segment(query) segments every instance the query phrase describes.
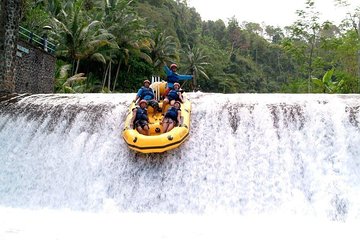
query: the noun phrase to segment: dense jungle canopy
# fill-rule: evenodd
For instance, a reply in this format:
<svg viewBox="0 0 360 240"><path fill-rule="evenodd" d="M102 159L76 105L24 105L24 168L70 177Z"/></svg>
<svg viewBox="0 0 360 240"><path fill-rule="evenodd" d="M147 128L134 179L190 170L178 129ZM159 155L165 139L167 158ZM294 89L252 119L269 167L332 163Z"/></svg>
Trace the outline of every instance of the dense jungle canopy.
<svg viewBox="0 0 360 240"><path fill-rule="evenodd" d="M203 21L195 9L188 6L186 0L141 0L135 1L121 0L26 0L23 9L22 26L41 36L44 32L44 26L50 26L52 30L48 33L50 41L56 44L57 67L55 92L134 92L141 86L143 80L152 76L165 77L162 69L164 64L177 63L181 74L194 74L193 81L186 83L184 87L187 91L200 89L205 92L240 93L246 92L263 93L285 92L290 93L360 93L360 9L355 9L349 13L338 26L330 22L320 22L318 17L319 13L315 10L316 0L304 0L304 10L297 10L298 20L291 25L283 28L250 22L239 23L234 17L229 16L228 21Z"/></svg>

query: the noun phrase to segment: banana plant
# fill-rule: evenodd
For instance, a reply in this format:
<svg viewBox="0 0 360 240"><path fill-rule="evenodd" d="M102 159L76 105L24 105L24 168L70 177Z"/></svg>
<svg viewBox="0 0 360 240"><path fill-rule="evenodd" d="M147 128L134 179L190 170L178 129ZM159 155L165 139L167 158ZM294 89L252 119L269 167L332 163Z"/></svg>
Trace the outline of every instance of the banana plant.
<svg viewBox="0 0 360 240"><path fill-rule="evenodd" d="M335 68L332 68L325 73L322 79L314 78L312 79L314 84L319 88L322 93L336 93L338 90L343 81L334 82L332 81L332 77L334 73Z"/></svg>

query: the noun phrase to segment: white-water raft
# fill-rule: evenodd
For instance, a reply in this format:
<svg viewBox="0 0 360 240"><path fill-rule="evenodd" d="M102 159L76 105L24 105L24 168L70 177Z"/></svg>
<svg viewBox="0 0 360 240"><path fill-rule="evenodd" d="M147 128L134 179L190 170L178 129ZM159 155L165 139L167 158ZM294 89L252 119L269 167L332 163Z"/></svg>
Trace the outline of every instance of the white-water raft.
<svg viewBox="0 0 360 240"><path fill-rule="evenodd" d="M178 147L186 140L189 135L190 125L191 103L184 92L183 95L184 101L181 105L181 121L179 126L175 127L170 131L166 133L162 133L162 126L160 123L164 114L169 106L166 106L163 113L156 112L152 107L148 106L148 112L150 133L149 136L143 135L136 130L131 128L130 125L133 113L132 110L136 107L134 102L131 104L128 110L128 114L125 121L125 126L122 135L129 148L142 153L158 153L170 150ZM156 82L150 85L158 95L163 93L165 89L165 82ZM163 102L161 99L158 104L162 106Z"/></svg>

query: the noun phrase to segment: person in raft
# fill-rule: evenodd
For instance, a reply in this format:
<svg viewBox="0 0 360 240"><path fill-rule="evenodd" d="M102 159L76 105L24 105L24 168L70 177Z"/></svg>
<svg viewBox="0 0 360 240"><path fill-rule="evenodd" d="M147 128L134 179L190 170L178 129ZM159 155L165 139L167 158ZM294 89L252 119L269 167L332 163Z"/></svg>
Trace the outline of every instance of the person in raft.
<svg viewBox="0 0 360 240"><path fill-rule="evenodd" d="M172 64L171 64L169 69L169 67L165 65L164 68L167 78L167 88L165 91L164 96L167 96L168 92L172 89L174 88L174 83L176 82L188 80L194 79L192 75L179 75L177 72L177 66L176 64Z"/></svg>
<svg viewBox="0 0 360 240"><path fill-rule="evenodd" d="M163 111L164 109L165 105L170 103L170 106L173 106L175 102L175 101L179 101L179 102L183 103L183 98L182 93L180 89L180 84L176 82L174 84L174 89L171 89L165 98L163 102Z"/></svg>
<svg viewBox="0 0 360 240"><path fill-rule="evenodd" d="M150 88L150 81L146 79L143 83L144 83L144 87L143 85L138 91L136 97L136 98L132 101L136 103L139 100L146 100L148 105L149 105L155 109L156 111L160 112L163 110L159 107L159 103L155 100L155 96L154 92L152 88Z"/></svg>
<svg viewBox="0 0 360 240"><path fill-rule="evenodd" d="M162 121L161 120L162 128L162 133L168 132L174 128L176 126L178 126L181 120L181 111L180 106L181 108L181 103L178 101L177 100L174 104L174 106L170 107L166 113Z"/></svg>
<svg viewBox="0 0 360 240"><path fill-rule="evenodd" d="M135 128L139 133L145 135L149 135L149 130L148 121L149 121L147 113L147 101L143 99L144 100L140 100L139 105L133 109L133 113L130 125L131 128Z"/></svg>

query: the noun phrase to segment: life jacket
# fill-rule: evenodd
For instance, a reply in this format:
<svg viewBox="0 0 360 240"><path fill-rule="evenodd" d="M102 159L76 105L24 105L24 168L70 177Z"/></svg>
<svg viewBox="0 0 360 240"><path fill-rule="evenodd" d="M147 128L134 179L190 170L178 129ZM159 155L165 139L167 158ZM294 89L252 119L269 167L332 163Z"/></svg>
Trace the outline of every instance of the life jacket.
<svg viewBox="0 0 360 240"><path fill-rule="evenodd" d="M165 117L171 118L172 120L177 121L178 114L178 110L180 110L175 108L176 107L171 107L167 112Z"/></svg>
<svg viewBox="0 0 360 240"><path fill-rule="evenodd" d="M147 121L148 119L147 110L145 107L144 109L140 107L137 107L136 116L135 121L140 120L145 120Z"/></svg>
<svg viewBox="0 0 360 240"><path fill-rule="evenodd" d="M140 98L141 99L149 100L154 98L155 97L152 89L151 88L147 88L143 86L141 89L142 89L141 93ZM148 97L147 97L145 96L150 96ZM150 97L151 97L152 98L148 98Z"/></svg>
<svg viewBox="0 0 360 240"><path fill-rule="evenodd" d="M169 91L168 96L173 99L178 100L179 98L178 92L180 91L176 90L173 89Z"/></svg>

